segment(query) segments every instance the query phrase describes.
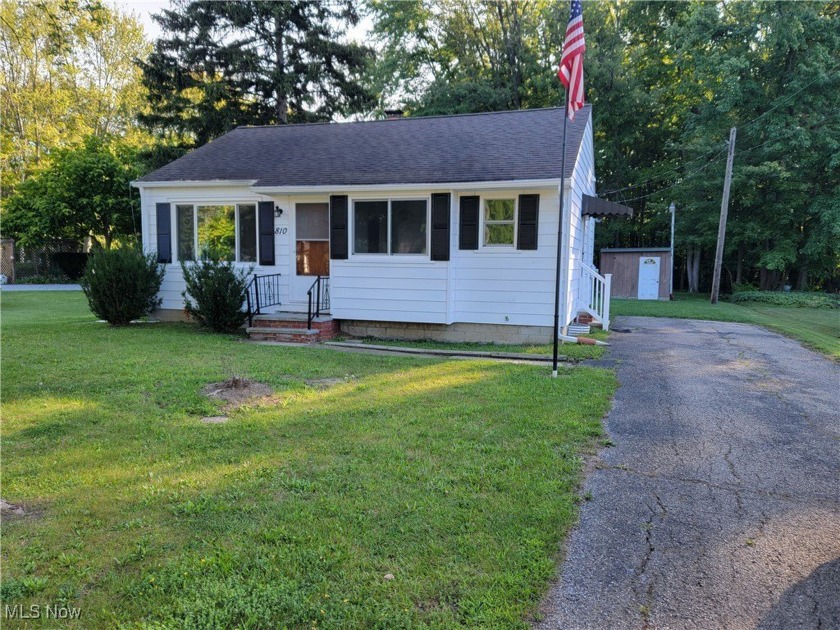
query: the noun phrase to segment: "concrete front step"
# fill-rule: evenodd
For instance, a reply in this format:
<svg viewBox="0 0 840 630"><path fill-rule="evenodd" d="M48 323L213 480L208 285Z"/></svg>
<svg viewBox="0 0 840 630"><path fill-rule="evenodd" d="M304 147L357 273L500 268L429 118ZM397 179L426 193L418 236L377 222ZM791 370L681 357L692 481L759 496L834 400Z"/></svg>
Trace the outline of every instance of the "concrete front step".
<svg viewBox="0 0 840 630"><path fill-rule="evenodd" d="M270 328L291 328L305 330L307 329L307 322L292 322L281 320L258 320L254 319L253 324L255 327ZM339 327L338 321L320 322L313 321L311 327L314 330L321 330L338 332Z"/></svg>
<svg viewBox="0 0 840 630"><path fill-rule="evenodd" d="M253 318L253 324L258 327L269 328L284 328L307 329L307 315L302 313L302 317L295 314L276 313L274 314L268 314L258 315ZM339 323L329 315L313 318L311 326L313 330L318 330L329 331L335 333L339 332Z"/></svg>
<svg viewBox="0 0 840 630"><path fill-rule="evenodd" d="M267 341L308 344L328 340L335 336L331 333L315 329L309 330L305 328L295 328L263 327L258 326L245 328L250 340L258 341Z"/></svg>
<svg viewBox="0 0 840 630"><path fill-rule="evenodd" d="M308 325L308 317L307 313L291 312L277 312L257 315L253 317L252 326L247 328L249 338L256 341L269 341L293 343L315 343L330 340L337 336L340 331L340 323L328 314L313 318L310 329Z"/></svg>

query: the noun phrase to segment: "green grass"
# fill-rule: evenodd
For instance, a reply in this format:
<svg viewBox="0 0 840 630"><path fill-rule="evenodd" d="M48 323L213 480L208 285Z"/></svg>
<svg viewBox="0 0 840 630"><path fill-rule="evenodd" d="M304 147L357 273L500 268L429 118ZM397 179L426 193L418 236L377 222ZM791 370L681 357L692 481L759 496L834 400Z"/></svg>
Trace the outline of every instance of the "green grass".
<svg viewBox="0 0 840 630"><path fill-rule="evenodd" d="M551 356L553 352L553 344L529 345L503 344L499 343L455 342L441 342L428 340L408 341L387 340L372 338L366 338L361 340L365 344L380 345L426 349L438 349L460 351L507 352ZM559 346L559 354L572 360L595 359L600 358L606 350L606 346L598 346L564 343ZM583 335L602 341L607 341L609 333L601 330L594 329L590 335Z"/></svg>
<svg viewBox="0 0 840 630"><path fill-rule="evenodd" d="M552 577L560 544L576 520L581 454L595 445L616 383L611 371L582 367L569 368L552 380L546 368L506 363L350 354L327 349L274 347L245 344L239 338L206 334L187 324L154 324L115 329L94 322L80 293L3 293L2 298L2 398L3 498L26 508L28 516L3 519L2 604L64 603L81 608L81 619L60 626L81 628L482 627L526 627ZM266 382L276 389L276 401L234 411L228 424L204 425L199 419L220 409L199 390L234 374ZM324 390L305 385L304 378L347 377L345 382ZM21 623L4 618L3 628Z"/></svg>
<svg viewBox="0 0 840 630"><path fill-rule="evenodd" d="M710 304L707 296L677 294L671 302L614 299L611 304L611 317L623 315L685 318L737 322L761 325L802 342L806 345L840 361L840 310L823 308L784 307L748 302L732 303L721 301L716 305Z"/></svg>

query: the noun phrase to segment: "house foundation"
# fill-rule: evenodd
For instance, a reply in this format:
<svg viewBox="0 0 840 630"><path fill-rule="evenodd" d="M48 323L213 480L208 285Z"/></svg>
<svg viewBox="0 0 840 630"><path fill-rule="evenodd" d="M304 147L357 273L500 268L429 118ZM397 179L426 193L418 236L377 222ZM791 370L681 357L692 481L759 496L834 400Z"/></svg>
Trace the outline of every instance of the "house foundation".
<svg viewBox="0 0 840 630"><path fill-rule="evenodd" d="M359 337L371 337L380 339L413 341L426 340L449 342L467 342L513 344L543 344L551 342L553 329L549 327L536 326L474 323L430 324L357 320L342 320L340 329L343 334Z"/></svg>

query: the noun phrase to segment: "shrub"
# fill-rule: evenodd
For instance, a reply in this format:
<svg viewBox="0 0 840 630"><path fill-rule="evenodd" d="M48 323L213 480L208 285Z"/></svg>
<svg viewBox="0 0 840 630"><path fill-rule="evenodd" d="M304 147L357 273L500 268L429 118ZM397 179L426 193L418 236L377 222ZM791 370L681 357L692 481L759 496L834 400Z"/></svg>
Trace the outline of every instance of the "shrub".
<svg viewBox="0 0 840 630"><path fill-rule="evenodd" d="M750 292L759 290L758 287L748 282L739 284L737 283L733 283L732 288L732 293Z"/></svg>
<svg viewBox="0 0 840 630"><path fill-rule="evenodd" d="M742 291L731 294L730 301L734 303L741 302L753 302L781 306L819 308L840 308L840 299L836 296L820 293L796 292L762 291Z"/></svg>
<svg viewBox="0 0 840 630"><path fill-rule="evenodd" d="M216 332L227 333L236 331L244 322L246 314L243 310L246 294L248 271L237 270L232 263L212 260L205 260L197 263L181 264L186 287L183 293L187 313L201 324Z"/></svg>
<svg viewBox="0 0 840 630"><path fill-rule="evenodd" d="M89 258L89 254L82 252L58 252L51 255L52 262L72 281L77 281L82 277Z"/></svg>
<svg viewBox="0 0 840 630"><path fill-rule="evenodd" d="M124 247L116 249L98 251L91 255L87 266L81 280L81 284L89 303L92 313L114 326L128 325L132 321L148 314L160 305L160 300L157 296L163 279L164 267L158 263L154 254L145 255L136 247Z"/></svg>
<svg viewBox="0 0 840 630"><path fill-rule="evenodd" d="M71 280L67 277L63 275L32 275L22 278L16 275L15 282L17 284L30 284L34 285L41 284L72 284Z"/></svg>

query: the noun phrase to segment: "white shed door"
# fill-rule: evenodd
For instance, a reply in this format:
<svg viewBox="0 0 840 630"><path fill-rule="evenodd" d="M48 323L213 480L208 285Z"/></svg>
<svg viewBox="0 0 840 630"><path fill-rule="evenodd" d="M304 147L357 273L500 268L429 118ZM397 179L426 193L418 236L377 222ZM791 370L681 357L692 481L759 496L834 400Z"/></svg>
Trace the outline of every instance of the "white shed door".
<svg viewBox="0 0 840 630"><path fill-rule="evenodd" d="M659 298L659 281L660 257L640 257L638 284L638 299L648 299L655 300Z"/></svg>

